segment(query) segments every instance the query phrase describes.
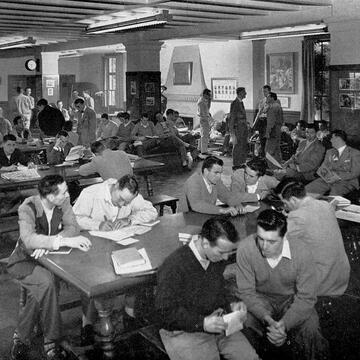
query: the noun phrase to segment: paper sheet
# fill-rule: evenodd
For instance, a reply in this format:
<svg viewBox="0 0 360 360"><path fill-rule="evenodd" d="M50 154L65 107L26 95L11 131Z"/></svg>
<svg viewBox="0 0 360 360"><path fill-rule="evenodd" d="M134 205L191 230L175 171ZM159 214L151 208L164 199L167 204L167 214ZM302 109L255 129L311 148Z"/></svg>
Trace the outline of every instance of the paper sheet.
<svg viewBox="0 0 360 360"><path fill-rule="evenodd" d="M246 205L244 208L246 212L246 213L250 213L254 212L260 208L260 206L250 205Z"/></svg>
<svg viewBox="0 0 360 360"><path fill-rule="evenodd" d="M243 320L242 322L243 316L243 312L238 310L228 314L225 314L223 317L224 322L227 324L227 328L224 335L228 336L234 333L243 329Z"/></svg>
<svg viewBox="0 0 360 360"><path fill-rule="evenodd" d="M140 240L135 239L131 237L129 238L127 238L123 240L117 241L117 243L125 246L138 242Z"/></svg>
<svg viewBox="0 0 360 360"><path fill-rule="evenodd" d="M105 238L116 241L117 242L124 239L137 235L143 234L151 230L151 227L147 226L137 225L133 225L135 226L128 226L117 230L109 231L91 231L89 232L91 235Z"/></svg>

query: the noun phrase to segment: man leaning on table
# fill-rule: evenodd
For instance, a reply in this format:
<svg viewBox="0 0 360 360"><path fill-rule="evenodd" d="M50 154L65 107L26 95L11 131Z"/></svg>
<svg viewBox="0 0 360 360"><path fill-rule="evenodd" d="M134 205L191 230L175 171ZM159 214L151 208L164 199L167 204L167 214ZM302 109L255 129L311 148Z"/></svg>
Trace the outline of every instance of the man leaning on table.
<svg viewBox="0 0 360 360"><path fill-rule="evenodd" d="M223 170L223 161L215 156L209 156L204 161L202 166L201 173L195 173L190 177L187 180L184 185L183 193L180 199L180 211L186 212L191 211L208 214L229 214L233 216L244 213L245 211L242 205L243 197L244 193L240 193L236 194L231 192L223 183L221 179L221 175ZM229 206L227 207L223 207L216 205L217 200L219 200Z"/></svg>
<svg viewBox="0 0 360 360"><path fill-rule="evenodd" d="M25 156L16 146L16 136L12 134L8 134L3 137L3 145L0 149L0 171L13 171L17 170L17 165L20 164L27 167L28 163Z"/></svg>
<svg viewBox="0 0 360 360"><path fill-rule="evenodd" d="M70 150L73 146L73 145L69 140L69 136L67 131L63 130L61 130L56 136L55 143L50 144L46 150L47 154L47 160L48 164L53 165L60 164L64 162L67 155L69 154Z"/></svg>
<svg viewBox="0 0 360 360"><path fill-rule="evenodd" d="M50 175L43 178L38 186L39 195L31 196L25 200L18 210L19 218L19 228L20 236L15 249L9 258L8 269L9 273L13 275L27 291L25 306L20 310L17 327L14 336L14 342L11 353L12 359L25 359L30 349L31 341L33 337L34 327L39 321L44 337L44 351L47 359L65 359L66 355L60 347L60 342L62 338L62 327L58 301L58 294L55 276L36 261L40 257L52 250L57 250L64 245L86 251L90 248L91 243L85 236L79 236L79 228L69 201L69 196L65 180L60 175Z"/></svg>
<svg viewBox="0 0 360 360"><path fill-rule="evenodd" d="M211 218L204 223L199 237L193 237L188 246L182 246L165 259L158 272L157 291L155 303L155 307L160 327L160 334L170 360L206 360L222 358L236 360L252 360L259 359L255 351L241 332L237 331L226 337L225 332L227 326L221 314L227 311L246 310L244 304L232 298L225 288L225 283L223 275L228 257L236 249L239 238L235 227L229 220L222 218Z"/></svg>

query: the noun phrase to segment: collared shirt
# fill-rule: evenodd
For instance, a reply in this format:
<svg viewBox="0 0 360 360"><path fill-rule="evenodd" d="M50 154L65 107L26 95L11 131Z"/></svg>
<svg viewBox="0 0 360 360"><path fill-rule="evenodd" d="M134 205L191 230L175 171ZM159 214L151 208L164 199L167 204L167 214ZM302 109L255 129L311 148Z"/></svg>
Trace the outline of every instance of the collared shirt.
<svg viewBox="0 0 360 360"><path fill-rule="evenodd" d="M266 258L267 261L271 268L275 268L280 262L283 257L285 257L289 259L291 259L291 255L289 243L286 237L284 237L283 247L282 252L279 256L279 257L274 259Z"/></svg>
<svg viewBox="0 0 360 360"><path fill-rule="evenodd" d="M210 263L211 262L207 259L203 259L200 254L196 246L195 241L199 239L198 235L194 235L191 240L189 244L190 245L188 245L203 268L205 270L207 270L208 267Z"/></svg>
<svg viewBox="0 0 360 360"><path fill-rule="evenodd" d="M85 188L81 193L74 205L73 210L76 216L77 221L81 228L85 230L98 230L101 223L108 220L111 221L128 218L132 224L136 224L145 223L153 221L157 218L157 210L153 207L152 203L144 199L140 193L128 204L118 207L112 203L110 190L111 186L117 183L117 179L109 179L101 183Z"/></svg>
<svg viewBox="0 0 360 360"><path fill-rule="evenodd" d="M338 149L337 148L339 155L340 158L342 154L346 147L346 145L343 146Z"/></svg>
<svg viewBox="0 0 360 360"><path fill-rule="evenodd" d="M258 187L259 182L257 181L255 184L251 185L246 185L247 193L256 193L256 191Z"/></svg>
<svg viewBox="0 0 360 360"><path fill-rule="evenodd" d="M212 184L209 184L203 176L203 179L205 183L207 189L210 194L212 193L213 188Z"/></svg>

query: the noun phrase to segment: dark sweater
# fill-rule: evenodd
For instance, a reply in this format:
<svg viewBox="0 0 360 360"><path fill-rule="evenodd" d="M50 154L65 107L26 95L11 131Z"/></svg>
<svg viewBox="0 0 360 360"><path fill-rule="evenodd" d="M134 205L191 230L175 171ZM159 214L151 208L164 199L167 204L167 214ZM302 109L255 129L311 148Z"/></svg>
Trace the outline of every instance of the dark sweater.
<svg viewBox="0 0 360 360"><path fill-rule="evenodd" d="M19 149L15 149L13 153L11 155L9 160L6 156L4 151L3 148L0 148L0 168L3 167L7 167L12 165L16 165L19 163L25 166L27 165L27 161L26 157Z"/></svg>
<svg viewBox="0 0 360 360"><path fill-rule="evenodd" d="M65 121L64 117L62 113L59 109L46 105L44 109L38 113L38 121L39 127L44 134L48 136L56 136L59 131L63 128Z"/></svg>
<svg viewBox="0 0 360 360"><path fill-rule="evenodd" d="M181 330L189 332L196 332L203 331L203 318L209 315L218 308L225 308L229 303L229 299L226 298L226 293L223 274L226 264L226 262L210 263L206 271L203 268L191 250L188 246L184 246L178 249L167 258L159 269L157 291L155 302L155 306L160 326L165 329L170 330Z"/></svg>

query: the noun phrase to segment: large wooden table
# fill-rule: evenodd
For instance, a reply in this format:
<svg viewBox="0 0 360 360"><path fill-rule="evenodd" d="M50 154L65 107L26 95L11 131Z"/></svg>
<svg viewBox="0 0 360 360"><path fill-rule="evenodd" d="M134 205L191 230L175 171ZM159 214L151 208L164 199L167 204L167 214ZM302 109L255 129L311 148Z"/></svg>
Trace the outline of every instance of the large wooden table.
<svg viewBox="0 0 360 360"><path fill-rule="evenodd" d="M79 174L79 165L68 167L62 167L52 166L46 170L37 170L41 178L34 179L23 181L11 181L0 178L0 192L3 192L17 190L21 190L36 187L40 180L47 175L58 174L63 176L66 181L71 181L89 178L94 178L100 176L98 174L94 174L84 177ZM134 174L138 175L143 176L146 182L148 195L152 197L153 192L150 175L155 171L163 167L165 165L159 162L140 158L134 162L133 170Z"/></svg>
<svg viewBox="0 0 360 360"><path fill-rule="evenodd" d="M85 253L75 249L68 255L50 255L42 257L39 261L49 270L65 281L73 285L88 297L95 300L95 305L98 311L100 320L100 344L106 358L114 358L114 329L110 319L113 303L112 299L115 295L124 293L128 290L141 285L155 283L156 278L155 274L156 270L167 256L180 246L182 246L178 238L178 233L187 231L187 226L191 225L193 233L197 233L209 215L194 213L179 213L172 215L166 215L160 218L160 223L154 226L152 230L146 234L134 236L141 241L131 245L139 249L144 247L148 253L154 272L139 276L120 276L115 274L111 259L111 252L124 247L110 240L102 238L89 236L92 242L92 248ZM255 231L257 212L243 216L238 216L232 220L242 238Z"/></svg>

